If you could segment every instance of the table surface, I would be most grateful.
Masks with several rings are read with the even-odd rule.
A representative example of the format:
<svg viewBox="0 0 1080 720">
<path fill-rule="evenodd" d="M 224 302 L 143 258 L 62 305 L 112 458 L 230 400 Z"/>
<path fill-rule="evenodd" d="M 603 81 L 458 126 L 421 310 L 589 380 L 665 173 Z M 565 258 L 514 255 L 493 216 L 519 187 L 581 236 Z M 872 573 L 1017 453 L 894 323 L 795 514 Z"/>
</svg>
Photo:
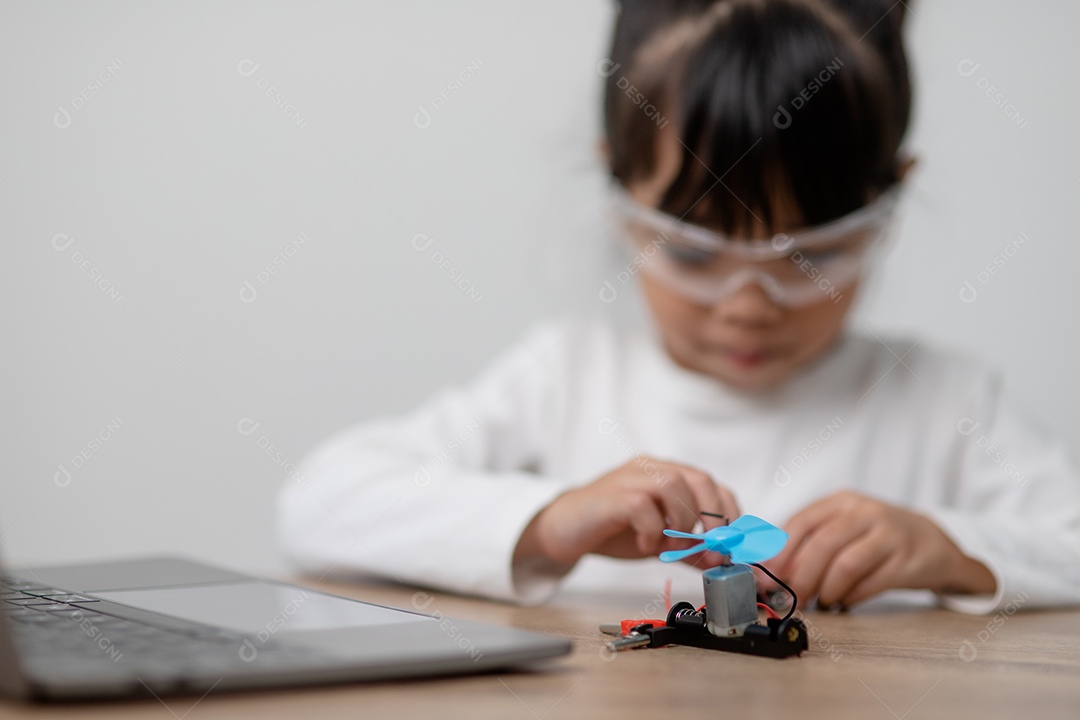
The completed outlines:
<svg viewBox="0 0 1080 720">
<path fill-rule="evenodd" d="M 955 718 L 1080 718 L 1080 611 L 1028 612 L 994 616 L 967 616 L 935 608 L 878 605 L 843 615 L 810 611 L 802 616 L 810 631 L 810 651 L 797 658 L 778 660 L 684 647 L 634 650 L 612 656 L 604 651 L 598 624 L 656 614 L 659 598 L 621 595 L 565 595 L 542 607 L 525 608 L 432 592 L 433 600 L 425 611 L 572 637 L 575 652 L 535 670 L 444 679 L 374 683 L 273 691 L 54 706 L 21 705 L 0 700 L 0 718 L 187 718 L 355 718 L 359 717 L 540 719 L 612 717 L 626 718 L 699 717 L 882 719 Z M 320 583 L 318 589 L 383 604 L 411 607 L 415 589 L 396 586 Z"/>
</svg>

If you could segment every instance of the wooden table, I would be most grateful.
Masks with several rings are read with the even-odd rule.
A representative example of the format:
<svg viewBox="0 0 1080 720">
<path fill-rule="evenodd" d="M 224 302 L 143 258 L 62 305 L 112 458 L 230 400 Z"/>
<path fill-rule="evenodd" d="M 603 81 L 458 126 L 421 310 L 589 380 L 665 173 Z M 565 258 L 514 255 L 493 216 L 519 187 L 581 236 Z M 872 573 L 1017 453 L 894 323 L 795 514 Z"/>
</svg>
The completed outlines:
<svg viewBox="0 0 1080 720">
<path fill-rule="evenodd" d="M 536 671 L 406 682 L 387 682 L 260 693 L 226 694 L 63 706 L 24 706 L 0 701 L 0 718 L 184 718 L 188 720 L 219 718 L 396 718 L 480 718 L 554 720 L 561 718 L 762 718 L 899 719 L 1036 718 L 1080 718 L 1080 612 L 1022 612 L 1006 616 L 972 617 L 932 608 L 869 608 L 844 615 L 807 612 L 804 617 L 811 632 L 811 650 L 798 659 L 774 660 L 682 647 L 605 653 L 599 623 L 654 614 L 659 601 L 652 597 L 566 595 L 541 608 L 522 608 L 436 593 L 426 611 L 569 636 L 575 640 L 575 652 Z M 414 589 L 376 585 L 322 584 L 325 591 L 410 608 Z"/>
</svg>

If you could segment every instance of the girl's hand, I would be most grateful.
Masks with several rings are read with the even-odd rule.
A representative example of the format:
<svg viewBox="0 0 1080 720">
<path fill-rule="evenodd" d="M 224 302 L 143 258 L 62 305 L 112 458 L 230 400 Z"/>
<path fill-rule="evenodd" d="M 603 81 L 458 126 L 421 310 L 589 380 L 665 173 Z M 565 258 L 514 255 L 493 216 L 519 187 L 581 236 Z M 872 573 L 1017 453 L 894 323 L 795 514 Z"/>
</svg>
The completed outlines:
<svg viewBox="0 0 1080 720">
<path fill-rule="evenodd" d="M 721 514 L 731 520 L 741 514 L 731 492 L 715 483 L 706 473 L 687 466 L 639 456 L 589 484 L 566 492 L 558 497 L 535 517 L 523 533 L 515 551 L 514 561 L 541 558 L 558 565 L 571 566 L 586 554 L 593 553 L 622 558 L 655 557 L 660 551 L 690 548 L 696 541 L 666 537 L 661 533 L 666 527 L 690 533 L 700 520 L 709 529 L 725 523 L 722 519 L 700 515 L 703 511 Z M 720 556 L 710 552 L 689 557 L 683 561 L 706 568 L 720 563 Z"/>
<path fill-rule="evenodd" d="M 791 537 L 783 552 L 767 564 L 771 570 L 790 585 L 802 600 L 808 601 L 817 595 L 819 606 L 850 607 L 888 589 L 901 588 L 929 589 L 940 592 L 993 593 L 997 583 L 987 566 L 966 556 L 936 524 L 923 515 L 850 491 L 842 491 L 810 505 L 795 515 L 785 527 Z M 775 584 L 767 580 L 762 582 L 767 589 L 774 589 Z"/>
</svg>

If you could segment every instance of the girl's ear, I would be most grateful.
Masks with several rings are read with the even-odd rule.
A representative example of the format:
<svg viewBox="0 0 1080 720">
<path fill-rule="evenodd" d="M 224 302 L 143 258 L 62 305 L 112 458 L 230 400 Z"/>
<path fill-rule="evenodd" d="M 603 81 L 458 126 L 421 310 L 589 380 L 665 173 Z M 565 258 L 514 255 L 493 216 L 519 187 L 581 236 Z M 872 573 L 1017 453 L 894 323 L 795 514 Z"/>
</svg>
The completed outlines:
<svg viewBox="0 0 1080 720">
<path fill-rule="evenodd" d="M 598 140 L 597 147 L 598 158 L 603 162 L 604 166 L 610 168 L 611 162 L 611 154 L 610 145 L 606 137 L 602 137 Z"/>
<path fill-rule="evenodd" d="M 901 181 L 905 180 L 910 172 L 917 164 L 917 157 L 913 155 L 904 155 L 899 158 L 898 179 Z"/>
</svg>

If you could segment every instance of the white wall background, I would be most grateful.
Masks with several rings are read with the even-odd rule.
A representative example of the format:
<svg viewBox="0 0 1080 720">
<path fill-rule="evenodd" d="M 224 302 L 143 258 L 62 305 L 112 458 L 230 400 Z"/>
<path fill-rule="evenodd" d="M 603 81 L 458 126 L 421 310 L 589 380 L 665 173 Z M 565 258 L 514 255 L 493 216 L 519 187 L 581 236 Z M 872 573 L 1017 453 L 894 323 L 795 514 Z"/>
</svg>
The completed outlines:
<svg viewBox="0 0 1080 720">
<path fill-rule="evenodd" d="M 1 552 L 7 562 L 37 564 L 149 552 L 176 552 L 256 571 L 281 570 L 272 534 L 272 497 L 289 470 L 320 439 L 354 421 L 408 409 L 443 384 L 464 379 L 536 318 L 599 306 L 597 291 L 609 272 L 596 228 L 603 180 L 593 155 L 599 124 L 599 61 L 605 52 L 611 15 L 610 0 L 517 0 L 330 3 L 168 1 L 0 4 L 0 222 L 7 260 L 0 265 L 4 467 Z M 911 147 L 921 158 L 906 222 L 880 284 L 860 313 L 871 326 L 965 349 L 1002 368 L 1017 400 L 1075 447 L 1080 439 L 1080 395 L 1075 380 L 1080 254 L 1074 209 L 1080 196 L 1080 102 L 1074 77 L 1080 5 L 1062 0 L 1007 4 L 956 0 L 916 3 L 909 30 L 919 92 Z M 1027 240 L 985 284 L 977 274 L 1022 233 Z M 437 251 L 454 268 L 465 290 L 431 259 Z M 979 291 L 973 304 L 959 300 L 965 279 Z M 434 240 L 423 252 L 413 248 L 418 232 Z M 425 129 L 413 122 L 422 106 L 431 120 Z M 1009 108 L 985 94 L 992 84 Z"/>
</svg>

